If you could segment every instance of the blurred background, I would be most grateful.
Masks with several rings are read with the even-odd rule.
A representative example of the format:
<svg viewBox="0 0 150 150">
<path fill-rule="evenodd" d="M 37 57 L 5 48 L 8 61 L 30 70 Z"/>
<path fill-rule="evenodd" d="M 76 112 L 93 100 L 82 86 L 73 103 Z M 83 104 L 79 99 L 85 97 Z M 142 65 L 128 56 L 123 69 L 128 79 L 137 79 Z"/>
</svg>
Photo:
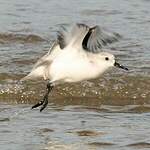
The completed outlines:
<svg viewBox="0 0 150 150">
<path fill-rule="evenodd" d="M 13 0 L 9 1 L 5 0 L 0 0 L 0 105 L 0 122 L 3 122 L 0 126 L 0 134 L 4 134 L 4 138 L 0 143 L 3 149 L 9 149 L 8 143 L 14 149 L 40 149 L 39 144 L 43 149 L 43 145 L 48 143 L 52 139 L 60 142 L 48 145 L 50 147 L 55 145 L 58 148 L 61 140 L 63 144 L 77 142 L 82 148 L 89 149 L 91 145 L 96 147 L 116 149 L 120 149 L 120 146 L 129 145 L 129 149 L 142 146 L 149 147 L 148 136 L 150 121 L 148 117 L 150 110 L 150 55 L 150 8 L 150 1 L 146 0 L 92 0 L 81 0 L 71 1 L 64 0 L 60 1 L 48 0 L 25 0 L 27 1 Z M 49 106 L 43 113 L 39 113 L 39 110 L 30 111 L 30 107 L 42 98 L 46 87 L 43 81 L 21 83 L 19 80 L 27 74 L 32 68 L 35 62 L 48 51 L 52 43 L 56 37 L 56 33 L 61 25 L 70 24 L 75 23 L 84 23 L 90 25 L 99 25 L 111 31 L 119 33 L 123 38 L 118 42 L 108 46 L 106 49 L 115 55 L 120 62 L 129 68 L 129 73 L 115 68 L 106 72 L 103 76 L 98 79 L 74 84 L 67 84 L 56 87 L 50 95 Z M 96 129 L 96 132 L 92 138 L 81 138 L 77 130 L 89 129 Z M 106 132 L 105 136 L 99 137 L 99 131 Z M 85 148 L 84 142 L 89 143 L 90 140 L 90 146 Z M 128 129 L 133 134 L 128 134 Z M 119 123 L 116 124 L 116 118 Z M 13 140 L 16 135 L 16 141 Z M 118 134 L 114 131 L 117 129 Z"/>
</svg>

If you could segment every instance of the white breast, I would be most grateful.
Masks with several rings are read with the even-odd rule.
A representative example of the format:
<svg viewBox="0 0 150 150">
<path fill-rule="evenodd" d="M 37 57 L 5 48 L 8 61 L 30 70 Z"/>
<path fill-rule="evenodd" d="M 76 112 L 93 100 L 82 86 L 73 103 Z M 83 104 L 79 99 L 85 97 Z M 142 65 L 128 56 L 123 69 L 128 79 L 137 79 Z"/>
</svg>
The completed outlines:
<svg viewBox="0 0 150 150">
<path fill-rule="evenodd" d="M 71 49 L 64 49 L 66 50 L 62 50 L 62 51 L 53 62 L 50 67 L 49 72 L 49 73 L 51 77 L 51 81 L 54 82 L 60 82 L 58 81 L 65 82 L 78 82 L 84 80 L 86 80 L 98 77 L 99 76 L 101 72 L 100 71 L 99 66 L 89 59 L 89 58 L 85 52 L 81 51 L 82 52 L 75 50 Z"/>
</svg>

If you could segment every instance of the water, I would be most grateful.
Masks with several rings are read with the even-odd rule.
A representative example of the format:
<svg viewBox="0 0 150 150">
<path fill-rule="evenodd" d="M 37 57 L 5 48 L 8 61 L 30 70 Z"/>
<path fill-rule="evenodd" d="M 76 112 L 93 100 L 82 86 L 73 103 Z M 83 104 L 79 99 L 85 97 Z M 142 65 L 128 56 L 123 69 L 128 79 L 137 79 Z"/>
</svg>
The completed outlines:
<svg viewBox="0 0 150 150">
<path fill-rule="evenodd" d="M 134 0 L 130 1 L 120 0 L 114 0 L 74 1 L 72 0 L 68 1 L 64 0 L 60 2 L 51 0 L 33 0 L 27 1 L 11 0 L 11 2 L 1 0 L 0 3 L 0 98 L 0 134 L 2 138 L 0 140 L 0 148 L 4 150 L 35 149 L 101 149 L 149 149 L 150 147 L 149 129 L 150 123 L 149 114 L 150 116 L 150 65 L 150 51 L 150 32 L 149 28 L 150 22 L 149 16 L 150 12 L 150 2 L 147 0 Z M 100 78 L 92 81 L 86 81 L 81 83 L 75 84 L 57 86 L 51 94 L 50 99 L 50 103 L 46 110 L 41 113 L 37 110 L 30 110 L 31 106 L 41 99 L 45 90 L 45 83 L 41 81 L 21 83 L 18 81 L 27 74 L 39 57 L 43 55 L 48 51 L 50 44 L 53 40 L 60 25 L 65 24 L 70 24 L 76 22 L 80 22 L 92 25 L 98 24 L 110 30 L 117 32 L 123 36 L 123 39 L 119 42 L 109 46 L 111 53 L 115 54 L 120 63 L 128 66 L 130 71 L 127 73 L 117 69 L 112 69 Z"/>
<path fill-rule="evenodd" d="M 29 109 L 30 105 L 15 105 L 1 104 L 1 108 L 0 111 L 1 115 L 0 120 L 0 131 L 1 135 L 0 146 L 3 149 L 9 149 L 13 150 L 26 149 L 50 149 L 48 150 L 57 149 L 63 149 L 67 150 L 74 149 L 72 150 L 81 149 L 87 149 L 91 150 L 100 149 L 125 149 L 150 148 L 149 137 L 150 132 L 149 128 L 150 124 L 150 113 L 136 113 L 136 107 L 130 106 L 125 109 L 120 107 L 114 109 L 110 107 L 104 106 L 100 109 L 91 109 L 84 107 L 65 106 L 57 107 L 50 107 L 41 113 L 37 110 L 33 111 Z M 127 112 L 129 109 L 131 112 Z"/>
</svg>

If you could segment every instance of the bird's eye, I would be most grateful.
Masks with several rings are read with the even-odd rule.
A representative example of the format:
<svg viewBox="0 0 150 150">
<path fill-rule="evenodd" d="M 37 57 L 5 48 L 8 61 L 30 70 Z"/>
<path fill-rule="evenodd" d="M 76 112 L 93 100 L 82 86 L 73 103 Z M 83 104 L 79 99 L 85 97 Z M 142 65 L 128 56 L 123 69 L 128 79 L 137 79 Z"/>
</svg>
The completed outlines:
<svg viewBox="0 0 150 150">
<path fill-rule="evenodd" d="M 105 60 L 108 61 L 110 59 L 107 57 L 105 57 Z"/>
</svg>

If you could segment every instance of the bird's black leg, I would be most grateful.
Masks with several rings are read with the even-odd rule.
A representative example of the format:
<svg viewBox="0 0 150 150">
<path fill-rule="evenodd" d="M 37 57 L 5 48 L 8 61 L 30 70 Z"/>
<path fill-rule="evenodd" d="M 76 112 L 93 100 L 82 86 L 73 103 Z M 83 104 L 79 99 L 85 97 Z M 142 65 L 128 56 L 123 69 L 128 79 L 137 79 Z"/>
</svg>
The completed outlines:
<svg viewBox="0 0 150 150">
<path fill-rule="evenodd" d="M 48 104 L 48 96 L 51 90 L 53 89 L 53 85 L 50 83 L 47 84 L 47 89 L 46 88 L 47 92 L 45 93 L 43 100 L 40 101 L 38 103 L 33 106 L 32 106 L 32 109 L 37 108 L 38 107 L 41 106 L 41 108 L 40 111 L 42 111 L 47 105 Z M 42 105 L 42 106 L 41 105 Z"/>
</svg>

